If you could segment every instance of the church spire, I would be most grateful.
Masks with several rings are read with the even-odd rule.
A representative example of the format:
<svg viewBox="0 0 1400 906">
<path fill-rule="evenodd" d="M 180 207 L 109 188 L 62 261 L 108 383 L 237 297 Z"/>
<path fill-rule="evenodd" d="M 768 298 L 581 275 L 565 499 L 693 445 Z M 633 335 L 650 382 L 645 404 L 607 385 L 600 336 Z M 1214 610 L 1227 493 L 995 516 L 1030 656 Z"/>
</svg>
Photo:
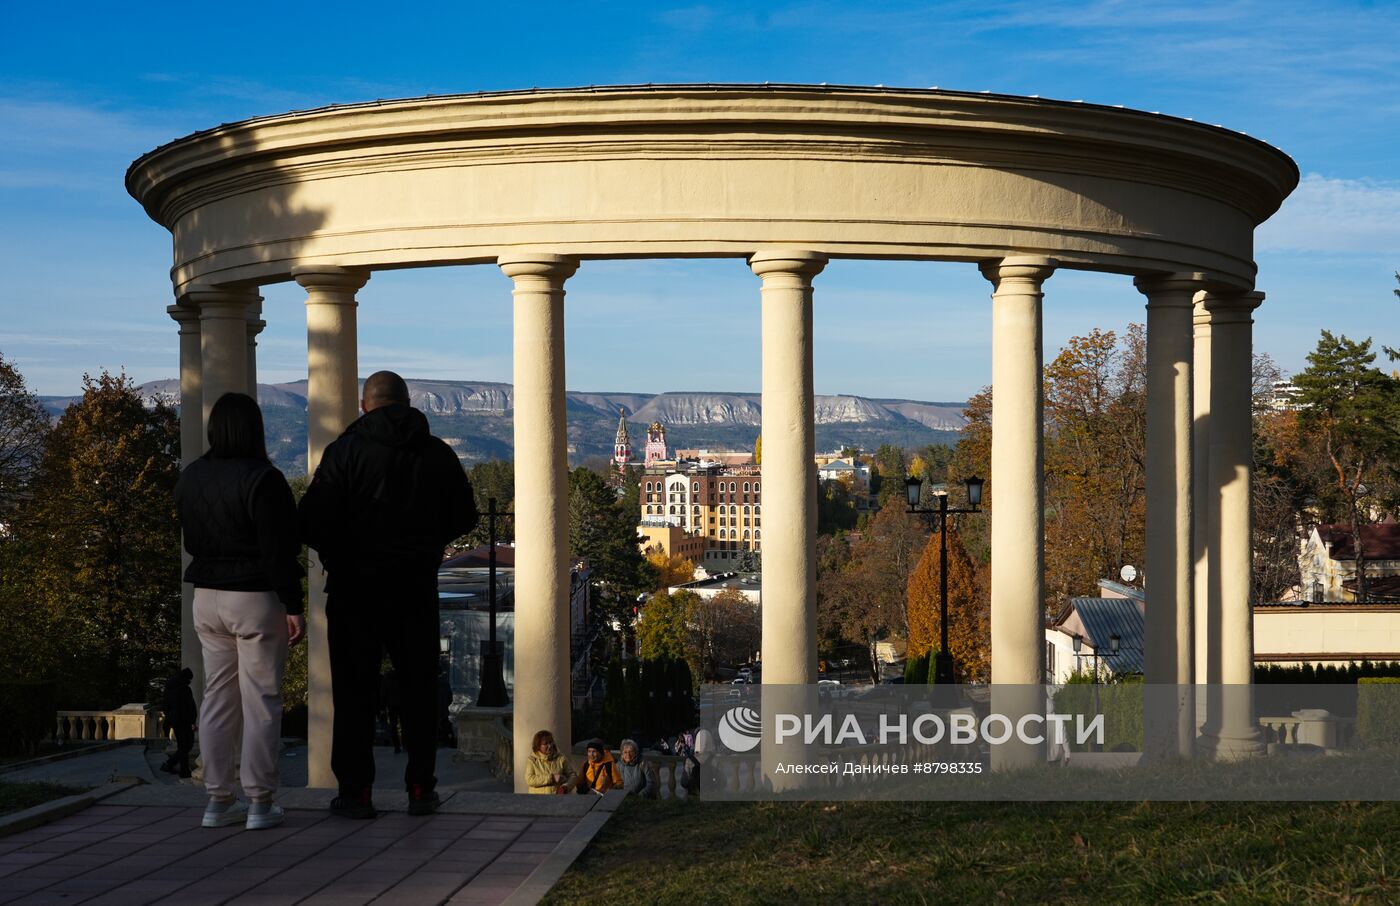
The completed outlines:
<svg viewBox="0 0 1400 906">
<path fill-rule="evenodd" d="M 625 417 L 625 410 L 619 406 L 619 420 L 615 440 L 614 455 L 613 462 L 619 472 L 625 472 L 631 461 L 630 437 Z"/>
</svg>

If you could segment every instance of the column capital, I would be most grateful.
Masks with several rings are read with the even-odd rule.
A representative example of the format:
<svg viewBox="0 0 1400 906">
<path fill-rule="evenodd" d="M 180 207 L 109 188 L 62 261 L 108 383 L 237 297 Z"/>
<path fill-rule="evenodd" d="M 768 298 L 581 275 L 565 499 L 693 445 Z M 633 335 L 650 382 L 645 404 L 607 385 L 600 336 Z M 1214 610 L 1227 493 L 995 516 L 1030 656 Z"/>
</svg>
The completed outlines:
<svg viewBox="0 0 1400 906">
<path fill-rule="evenodd" d="M 1040 256 L 1009 256 L 1004 258 L 987 260 L 979 263 L 979 269 L 985 278 L 999 291 L 1004 284 L 1008 283 L 1028 285 L 1038 289 L 1039 285 L 1053 274 L 1059 263 L 1056 259 Z"/>
<path fill-rule="evenodd" d="M 309 291 L 333 291 L 353 294 L 365 285 L 371 277 L 369 270 L 362 268 L 349 268 L 332 265 L 298 265 L 291 268 L 291 275 L 298 284 Z"/>
<path fill-rule="evenodd" d="M 1138 276 L 1134 280 L 1135 287 L 1146 296 L 1149 308 L 1164 308 L 1171 307 L 1190 308 L 1194 303 L 1195 294 L 1208 290 L 1213 281 L 1208 274 L 1201 272 L 1173 272 Z"/>
<path fill-rule="evenodd" d="M 515 252 L 497 257 L 497 264 L 505 275 L 513 279 L 520 277 L 542 278 L 547 281 L 556 282 L 561 284 L 575 273 L 580 263 L 576 257 L 543 252 Z"/>
<path fill-rule="evenodd" d="M 1205 312 L 1205 322 L 1212 325 L 1235 323 L 1252 323 L 1251 312 L 1263 302 L 1265 293 L 1257 291 L 1225 293 L 1206 292 L 1199 294 L 1196 299 L 1199 304 L 1196 316 L 1197 321 L 1201 321 L 1201 310 Z"/>
<path fill-rule="evenodd" d="M 262 307 L 260 298 L 257 302 L 248 305 L 246 314 L 247 318 L 247 332 L 250 343 L 266 326 L 267 322 L 261 319 Z"/>
<path fill-rule="evenodd" d="M 828 262 L 827 256 L 820 253 L 802 250 L 786 250 L 781 249 L 756 252 L 749 259 L 749 264 L 754 273 L 761 277 L 778 274 L 791 275 L 809 281 L 821 272 Z"/>
<path fill-rule="evenodd" d="M 199 334 L 199 309 L 194 305 L 173 304 L 166 307 L 167 314 L 179 325 L 179 334 Z"/>
<path fill-rule="evenodd" d="M 213 318 L 246 319 L 249 306 L 260 304 L 263 298 L 254 290 L 230 288 L 204 284 L 193 284 L 186 289 L 178 299 L 179 307 L 189 307 L 199 311 L 199 317 L 206 320 Z"/>
</svg>

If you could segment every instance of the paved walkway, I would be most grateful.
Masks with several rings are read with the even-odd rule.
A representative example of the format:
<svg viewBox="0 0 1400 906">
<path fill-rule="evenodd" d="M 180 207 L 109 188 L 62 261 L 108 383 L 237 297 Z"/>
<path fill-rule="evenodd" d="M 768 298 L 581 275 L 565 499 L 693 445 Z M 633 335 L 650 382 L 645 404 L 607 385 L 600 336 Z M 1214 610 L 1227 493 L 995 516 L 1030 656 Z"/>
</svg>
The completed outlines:
<svg viewBox="0 0 1400 906">
<path fill-rule="evenodd" d="M 288 811 L 284 826 L 250 833 L 240 827 L 205 829 L 199 826 L 205 800 L 202 789 L 154 771 L 164 754 L 130 746 L 1 775 L 7 781 L 40 780 L 92 787 L 123 776 L 145 781 L 74 814 L 0 838 L 0 904 L 225 904 L 423 904 L 532 903 L 542 897 L 608 818 L 617 798 L 514 796 L 492 777 L 495 791 L 484 791 L 483 767 L 449 762 L 445 751 L 439 759 L 442 808 L 432 817 L 410 817 L 391 749 L 377 752 L 383 789 L 376 783 L 377 820 L 361 821 L 334 818 L 326 811 L 332 791 L 284 788 L 277 799 Z"/>
</svg>

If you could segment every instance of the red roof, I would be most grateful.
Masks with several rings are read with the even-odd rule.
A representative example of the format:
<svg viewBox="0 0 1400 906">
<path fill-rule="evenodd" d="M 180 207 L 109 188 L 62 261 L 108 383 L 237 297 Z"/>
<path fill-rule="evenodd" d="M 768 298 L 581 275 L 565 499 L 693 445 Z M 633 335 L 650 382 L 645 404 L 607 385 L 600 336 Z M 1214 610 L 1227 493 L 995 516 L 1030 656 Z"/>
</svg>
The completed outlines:
<svg viewBox="0 0 1400 906">
<path fill-rule="evenodd" d="M 1365 558 L 1369 560 L 1379 560 L 1400 559 L 1400 524 L 1391 521 L 1379 524 L 1362 526 L 1361 533 Z M 1330 557 L 1335 560 L 1356 559 L 1353 527 L 1349 524 L 1317 525 L 1317 531 L 1321 540 L 1329 546 Z"/>
</svg>

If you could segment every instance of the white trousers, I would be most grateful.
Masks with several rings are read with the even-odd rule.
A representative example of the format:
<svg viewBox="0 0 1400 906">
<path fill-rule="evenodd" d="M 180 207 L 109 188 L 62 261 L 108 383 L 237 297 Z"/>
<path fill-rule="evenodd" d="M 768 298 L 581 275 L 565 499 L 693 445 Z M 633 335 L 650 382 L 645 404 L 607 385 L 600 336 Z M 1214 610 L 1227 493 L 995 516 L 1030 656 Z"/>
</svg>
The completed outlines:
<svg viewBox="0 0 1400 906">
<path fill-rule="evenodd" d="M 274 592 L 245 592 L 195 588 L 193 604 L 194 624 L 202 646 L 205 675 L 205 690 L 199 718 L 200 747 L 205 787 L 212 798 L 225 799 L 235 796 L 236 751 L 241 736 L 241 782 L 245 795 L 252 801 L 269 801 L 278 785 L 282 704 L 280 688 L 288 650 L 286 610 Z"/>
</svg>

